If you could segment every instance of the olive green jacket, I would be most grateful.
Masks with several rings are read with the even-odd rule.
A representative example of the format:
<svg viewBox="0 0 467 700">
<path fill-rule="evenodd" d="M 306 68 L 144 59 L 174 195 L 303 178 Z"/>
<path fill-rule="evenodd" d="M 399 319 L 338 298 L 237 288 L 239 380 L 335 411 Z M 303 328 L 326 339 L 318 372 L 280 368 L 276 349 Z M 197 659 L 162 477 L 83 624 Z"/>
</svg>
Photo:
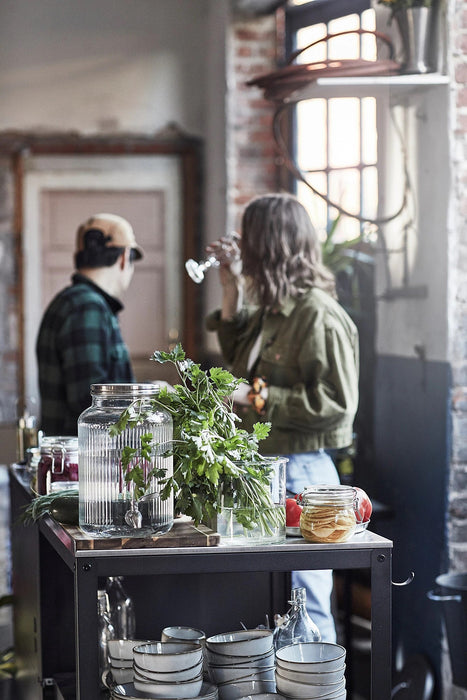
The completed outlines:
<svg viewBox="0 0 467 700">
<path fill-rule="evenodd" d="M 268 439 L 261 443 L 261 451 L 266 454 L 290 454 L 314 451 L 321 448 L 342 448 L 351 444 L 353 423 L 358 403 L 358 332 L 353 322 L 339 303 L 321 289 L 313 288 L 299 299 L 288 299 L 280 310 L 263 313 L 260 309 L 244 309 L 231 321 L 221 320 L 219 311 L 213 312 L 207 319 L 207 329 L 217 331 L 222 352 L 231 372 L 237 377 L 246 379 L 250 383 L 253 376 L 263 377 L 268 383 L 269 391 L 265 416 L 260 416 L 250 407 L 240 407 L 238 411 L 244 428 L 250 431 L 257 420 L 272 422 Z M 261 328 L 263 332 L 259 358 L 251 373 L 247 368 L 249 354 Z"/>
</svg>

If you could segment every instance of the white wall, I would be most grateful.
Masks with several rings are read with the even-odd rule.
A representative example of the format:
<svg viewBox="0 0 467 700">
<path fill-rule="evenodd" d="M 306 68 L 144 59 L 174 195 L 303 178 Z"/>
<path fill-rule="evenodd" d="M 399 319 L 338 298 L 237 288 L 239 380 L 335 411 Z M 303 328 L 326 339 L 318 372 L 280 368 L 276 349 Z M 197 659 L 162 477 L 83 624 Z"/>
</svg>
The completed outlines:
<svg viewBox="0 0 467 700">
<path fill-rule="evenodd" d="M 226 0 L 75 0 L 1 0 L 0 9 L 0 130 L 76 131 L 85 134 L 113 132 L 155 133 L 173 121 L 190 134 L 202 137 L 205 142 L 206 221 L 217 233 L 220 218 L 224 217 L 225 175 L 224 95 L 225 91 L 224 28 Z"/>
<path fill-rule="evenodd" d="M 429 361 L 446 361 L 448 357 L 448 261 L 449 215 L 452 193 L 452 172 L 449 116 L 450 88 L 447 76 L 425 75 L 402 76 L 400 84 L 390 86 L 385 93 L 380 93 L 378 128 L 378 151 L 380 202 L 379 216 L 387 216 L 396 212 L 402 202 L 404 186 L 408 184 L 406 209 L 394 221 L 381 227 L 387 250 L 385 254 L 381 239 L 378 244 L 376 287 L 378 301 L 376 346 L 378 354 L 408 358 L 422 357 Z M 428 62 L 439 74 L 446 71 L 446 39 L 441 21 L 433 25 L 428 54 Z M 388 23 L 389 9 L 377 6 L 377 29 L 391 37 L 396 49 L 396 59 L 401 59 L 400 39 L 395 22 Z"/>
<path fill-rule="evenodd" d="M 377 354 L 407 357 L 417 357 L 416 347 L 421 348 L 425 358 L 432 361 L 446 361 L 448 356 L 448 318 L 447 314 L 448 270 L 448 216 L 451 186 L 449 134 L 446 116 L 449 106 L 449 84 L 417 85 L 402 88 L 391 88 L 387 110 L 383 110 L 383 124 L 379 124 L 384 137 L 379 139 L 380 161 L 384 167 L 380 173 L 382 215 L 389 215 L 397 211 L 402 201 L 405 183 L 404 173 L 407 168 L 407 207 L 394 221 L 380 228 L 386 242 L 386 254 L 380 238 L 378 247 L 376 292 L 378 300 Z M 392 105 L 392 117 L 389 119 L 389 104 Z"/>
<path fill-rule="evenodd" d="M 0 128 L 34 129 L 45 126 L 49 129 L 76 129 L 83 132 L 97 132 L 110 125 L 112 129 L 153 132 L 175 118 L 188 131 L 202 133 L 205 80 L 205 30 L 208 4 L 205 0 L 68 0 L 16 1 L 3 3 L 0 12 L 0 87 L 1 93 Z"/>
</svg>

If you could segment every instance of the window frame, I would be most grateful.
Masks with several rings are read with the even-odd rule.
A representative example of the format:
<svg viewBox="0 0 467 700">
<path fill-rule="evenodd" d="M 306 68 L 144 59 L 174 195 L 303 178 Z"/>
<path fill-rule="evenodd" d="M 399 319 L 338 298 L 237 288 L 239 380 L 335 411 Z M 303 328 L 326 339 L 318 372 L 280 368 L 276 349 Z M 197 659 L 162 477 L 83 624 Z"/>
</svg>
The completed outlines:
<svg viewBox="0 0 467 700">
<path fill-rule="evenodd" d="M 341 477 L 353 479 L 355 483 L 365 481 L 373 468 L 374 444 L 374 404 L 375 386 L 374 382 L 376 355 L 376 321 L 375 272 L 374 259 L 369 255 L 363 263 L 364 271 L 358 266 L 355 273 L 360 296 L 363 306 L 351 308 L 342 297 L 341 302 L 356 323 L 359 332 L 360 344 L 360 366 L 365 369 L 360 373 L 359 390 L 359 406 L 354 426 L 357 442 L 356 453 L 350 457 L 353 464 L 353 473 L 349 475 L 342 473 L 338 454 L 336 458 L 336 464 Z M 295 33 L 301 28 L 320 23 L 328 23 L 332 20 L 351 14 L 360 13 L 372 8 L 371 0 L 313 0 L 305 5 L 289 6 L 285 13 L 285 36 L 286 56 L 291 56 L 294 51 Z M 288 145 L 289 152 L 296 158 L 297 146 L 296 110 L 291 108 L 283 122 L 284 131 L 283 136 Z M 297 179 L 285 166 L 282 185 L 290 192 L 297 192 Z M 345 97 L 362 98 L 362 92 L 357 88 L 354 94 L 345 90 Z M 377 147 L 378 190 L 379 188 L 380 142 Z M 339 97 L 343 94 L 338 90 L 331 96 L 328 88 L 325 94 L 326 100 L 333 96 Z M 348 685 L 352 687 L 353 678 L 349 674 Z M 349 453 L 344 449 L 342 457 L 349 457 Z M 366 92 L 364 96 L 377 96 Z M 377 117 L 377 126 L 378 134 L 380 125 Z"/>
<path fill-rule="evenodd" d="M 371 8 L 371 0 L 314 0 L 306 4 L 287 7 L 285 13 L 285 41 L 286 55 L 290 56 L 295 49 L 293 43 L 293 38 L 297 31 L 302 28 L 313 24 L 322 23 L 327 23 L 336 18 L 350 14 L 359 14 L 366 10 Z"/>
<path fill-rule="evenodd" d="M 372 5 L 371 0 L 312 0 L 306 4 L 286 6 L 285 15 L 285 40 L 286 58 L 290 57 L 296 49 L 296 35 L 299 30 L 308 26 L 321 23 L 327 24 L 337 18 L 352 14 L 360 14 L 366 10 L 371 9 Z M 291 109 L 284 124 L 285 128 L 284 137 L 288 145 L 288 152 L 294 155 L 296 161 L 297 147 L 297 119 L 295 109 Z M 289 191 L 296 192 L 297 181 L 294 175 L 288 171 L 282 177 L 283 184 Z M 361 98 L 360 94 L 355 94 L 356 98 Z M 360 201 L 362 201 L 362 194 L 360 190 Z"/>
</svg>

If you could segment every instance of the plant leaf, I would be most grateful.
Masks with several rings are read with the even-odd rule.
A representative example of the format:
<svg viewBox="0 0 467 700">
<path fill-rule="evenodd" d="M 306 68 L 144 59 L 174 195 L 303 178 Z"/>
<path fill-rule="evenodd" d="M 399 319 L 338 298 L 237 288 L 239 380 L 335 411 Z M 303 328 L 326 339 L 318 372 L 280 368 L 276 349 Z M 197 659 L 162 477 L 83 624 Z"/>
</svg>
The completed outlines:
<svg viewBox="0 0 467 700">
<path fill-rule="evenodd" d="M 272 508 L 268 487 L 269 468 L 258 450 L 259 442 L 269 434 L 269 423 L 257 423 L 251 434 L 237 426 L 240 418 L 233 412 L 232 401 L 227 399 L 242 381 L 223 368 L 217 367 L 204 371 L 200 365 L 187 358 L 180 343 L 171 352 L 155 351 L 151 359 L 160 363 L 173 363 L 181 382 L 173 387 L 173 391 L 161 390 L 152 401 L 149 408 L 135 402 L 125 410 L 111 429 L 111 435 L 118 435 L 141 422 L 155 409 L 165 408 L 171 414 L 173 422 L 173 442 L 169 448 L 163 447 L 165 454 L 174 455 L 174 475 L 165 479 L 160 495 L 163 501 L 174 491 L 175 512 L 189 515 L 198 523 L 222 509 L 222 495 L 230 492 L 233 475 L 236 480 L 236 496 L 238 504 L 243 509 L 245 526 L 252 527 L 265 519 L 273 523 L 277 522 L 277 509 Z M 125 480 L 133 485 L 139 498 L 147 492 L 149 477 L 155 473 L 149 469 L 145 480 L 140 460 L 149 462 L 155 451 L 152 435 L 148 433 L 140 439 L 140 449 L 125 447 L 122 453 L 122 464 L 125 468 Z"/>
</svg>

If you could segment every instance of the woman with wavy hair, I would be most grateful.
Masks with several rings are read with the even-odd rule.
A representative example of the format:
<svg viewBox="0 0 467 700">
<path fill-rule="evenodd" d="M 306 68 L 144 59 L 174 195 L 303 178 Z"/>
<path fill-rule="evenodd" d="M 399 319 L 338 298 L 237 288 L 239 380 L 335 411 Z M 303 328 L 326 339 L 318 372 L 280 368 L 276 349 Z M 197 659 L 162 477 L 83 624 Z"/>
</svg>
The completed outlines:
<svg viewBox="0 0 467 700">
<path fill-rule="evenodd" d="M 237 390 L 234 397 L 238 412 L 247 431 L 260 419 L 272 424 L 269 436 L 260 444 L 263 454 L 288 456 L 287 490 L 295 495 L 311 484 L 339 484 L 338 472 L 326 450 L 343 448 L 351 444 L 353 424 L 358 404 L 358 332 L 353 322 L 337 300 L 333 274 L 322 265 L 320 243 L 307 211 L 295 197 L 289 194 L 269 194 L 252 199 L 243 213 L 240 240 L 221 239 L 208 247 L 209 252 L 218 254 L 221 264 L 219 269 L 223 293 L 221 309 L 210 315 L 207 324 L 209 329 L 217 331 L 222 353 L 233 375 L 247 379 Z M 307 589 L 307 609 L 319 628 L 323 641 L 335 641 L 336 635 L 331 609 L 332 571 L 292 572 L 292 588 L 303 586 Z"/>
</svg>

